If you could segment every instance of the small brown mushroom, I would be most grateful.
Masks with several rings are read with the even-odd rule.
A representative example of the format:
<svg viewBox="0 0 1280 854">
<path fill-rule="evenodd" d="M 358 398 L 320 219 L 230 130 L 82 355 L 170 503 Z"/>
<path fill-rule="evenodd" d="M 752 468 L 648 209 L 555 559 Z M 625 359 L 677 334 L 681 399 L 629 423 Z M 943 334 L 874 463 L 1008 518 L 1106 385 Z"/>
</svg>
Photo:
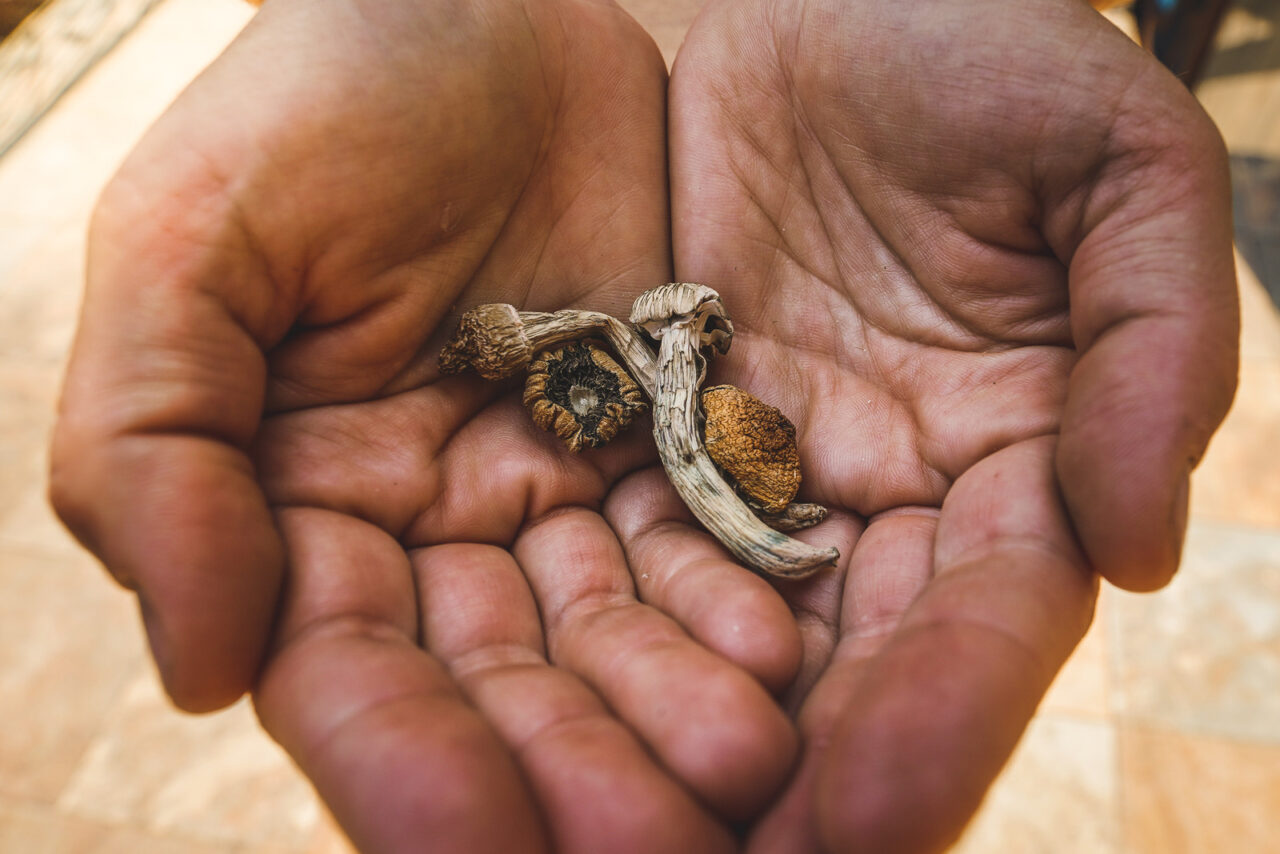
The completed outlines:
<svg viewBox="0 0 1280 854">
<path fill-rule="evenodd" d="M 643 393 L 631 376 L 597 342 L 585 341 L 570 344 L 541 354 L 530 364 L 523 399 L 537 425 L 542 429 L 555 432 L 572 453 L 604 445 L 648 408 Z"/>
<path fill-rule="evenodd" d="M 698 391 L 705 369 L 704 353 L 728 351 L 734 330 L 717 292 L 705 286 L 691 283 L 672 283 L 645 292 L 634 302 L 630 321 L 658 341 L 653 394 L 654 437 L 662 463 L 678 493 L 696 517 L 738 558 L 757 571 L 780 577 L 802 578 L 836 562 L 839 553 L 835 548 L 819 549 L 788 537 L 767 526 L 725 480 L 707 452 L 701 435 Z"/>
<path fill-rule="evenodd" d="M 484 304 L 467 311 L 460 320 L 458 328 L 440 353 L 439 364 L 443 373 L 452 374 L 472 368 L 484 378 L 494 380 L 510 377 L 528 366 L 539 351 L 595 335 L 603 337 L 626 365 L 631 375 L 648 396 L 653 394 L 654 356 L 638 331 L 609 315 L 593 311 L 564 310 L 551 313 L 520 311 L 509 304 Z"/>
<path fill-rule="evenodd" d="M 778 532 L 798 530 L 821 522 L 827 512 L 818 505 L 789 503 L 796 490 L 762 491 L 750 471 L 770 468 L 761 455 L 736 479 L 751 485 L 729 484 L 704 446 L 699 394 L 708 356 L 728 351 L 734 329 L 716 292 L 704 285 L 674 282 L 643 293 L 632 307 L 631 326 L 603 313 L 586 311 L 526 312 L 504 304 L 481 305 L 467 312 L 439 358 L 442 371 L 453 374 L 471 367 L 486 379 L 503 379 L 530 365 L 539 352 L 593 335 L 605 339 L 626 368 L 602 366 L 594 350 L 590 362 L 621 381 L 629 373 L 639 390 L 620 392 L 622 409 L 597 411 L 601 398 L 588 384 L 572 383 L 548 397 L 554 374 L 566 368 L 551 364 L 579 358 L 566 347 L 538 367 L 526 387 L 526 399 L 539 426 L 555 431 L 573 450 L 603 444 L 644 407 L 639 389 L 653 400 L 654 434 L 660 458 L 675 487 L 697 518 L 738 558 L 754 570 L 781 577 L 801 578 L 837 561 L 838 550 L 814 548 Z M 656 357 L 641 331 L 659 344 Z M 778 413 L 776 428 L 790 423 Z M 762 454 L 767 443 L 757 439 L 758 451 Z M 790 453 L 795 454 L 793 430 Z"/>
<path fill-rule="evenodd" d="M 794 425 L 776 408 L 732 385 L 719 385 L 702 390 L 701 401 L 705 416 L 704 439 L 707 451 L 715 463 L 732 477 L 737 486 L 766 511 L 780 513 L 794 498 L 801 480 L 800 464 Z"/>
<path fill-rule="evenodd" d="M 534 352 L 518 310 L 507 304 L 484 304 L 467 311 L 461 318 L 457 331 L 441 352 L 439 360 L 442 371 L 449 374 L 458 373 L 470 367 L 486 379 L 500 379 L 511 375 L 530 363 Z"/>
<path fill-rule="evenodd" d="M 704 443 L 708 454 L 742 495 L 753 512 L 768 526 L 781 531 L 796 531 L 818 524 L 826 518 L 827 512 L 821 505 L 793 502 L 801 481 L 801 474 L 795 427 L 778 409 L 733 385 L 717 385 L 703 390 L 700 397 L 704 416 Z"/>
</svg>

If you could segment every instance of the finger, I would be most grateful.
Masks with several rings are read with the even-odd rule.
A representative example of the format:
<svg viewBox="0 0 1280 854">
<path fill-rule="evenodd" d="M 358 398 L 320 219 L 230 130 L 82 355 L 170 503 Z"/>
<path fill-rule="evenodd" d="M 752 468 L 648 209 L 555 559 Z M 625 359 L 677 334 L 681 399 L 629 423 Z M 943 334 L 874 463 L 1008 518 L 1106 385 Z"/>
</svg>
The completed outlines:
<svg viewBox="0 0 1280 854">
<path fill-rule="evenodd" d="M 1077 214 L 1083 238 L 1075 245 L 1059 246 L 1060 257 L 1070 257 L 1071 319 L 1080 359 L 1071 376 L 1057 461 L 1063 492 L 1082 543 L 1092 562 L 1110 581 L 1132 590 L 1150 590 L 1165 584 L 1177 568 L 1185 526 L 1189 475 L 1228 408 L 1236 386 L 1238 315 L 1233 268 L 1229 184 L 1225 152 L 1215 129 L 1183 88 L 1170 78 L 1158 82 L 1172 90 L 1163 113 L 1153 116 L 1151 105 L 1165 102 L 1144 91 L 1141 107 L 1125 110 L 1116 123 L 1113 157 Z M 1133 144 L 1148 150 L 1125 150 L 1126 135 L 1139 137 Z"/>
<path fill-rule="evenodd" d="M 248 688 L 260 664 L 279 586 L 282 559 L 279 539 L 244 450 L 259 424 L 265 369 L 259 341 L 271 334 L 262 297 L 232 294 L 224 282 L 253 283 L 245 292 L 271 292 L 256 270 L 236 267 L 253 254 L 230 233 L 210 255 L 173 235 L 192 223 L 168 211 L 140 210 L 141 202 L 119 186 L 103 198 L 90 239 L 89 281 L 79 330 L 68 369 L 52 451 L 49 498 L 66 524 L 120 582 L 138 592 L 154 654 L 167 689 L 177 705 L 197 712 L 231 703 Z M 218 216 L 207 199 L 178 198 L 174 206 L 205 204 L 189 217 Z"/>
<path fill-rule="evenodd" d="M 662 468 L 650 468 L 629 477 L 610 491 L 603 513 L 620 538 L 640 599 L 673 618 L 694 638 L 757 678 L 775 694 L 792 682 L 800 663 L 801 649 L 800 636 L 789 606 L 767 581 L 738 564 L 700 527 L 674 492 Z"/>
<path fill-rule="evenodd" d="M 615 535 L 599 515 L 580 509 L 565 509 L 533 523 L 517 540 L 514 552 L 532 587 L 544 620 L 552 662 L 580 676 L 599 693 L 618 716 L 631 725 L 662 763 L 717 812 L 736 819 L 751 814 L 774 792 L 789 769 L 795 750 L 795 737 L 789 722 L 762 687 L 748 674 L 689 638 L 672 619 L 635 600 L 631 577 Z"/>
<path fill-rule="evenodd" d="M 1053 479 L 1053 439 L 1043 438 L 1011 446 L 981 462 L 958 480 L 944 504 L 938 523 L 934 556 L 936 574 L 903 617 L 901 625 L 855 679 L 817 776 L 817 825 L 823 842 L 834 850 L 939 851 L 958 835 L 1010 753 L 1052 679 L 1088 626 L 1096 591 L 1095 581 L 1075 543 Z"/>
<path fill-rule="evenodd" d="M 516 765 L 496 735 L 460 694 L 444 669 L 416 645 L 417 613 L 408 557 L 391 537 L 367 523 L 328 511 L 298 508 L 282 512 L 280 520 L 290 553 L 290 585 L 282 610 L 279 643 L 255 692 L 256 709 L 265 728 L 290 754 L 313 783 L 358 848 L 366 852 L 416 852 L 429 842 L 433 851 L 452 852 L 545 850 L 542 826 Z"/>
<path fill-rule="evenodd" d="M 544 814 L 552 849 L 562 852 L 597 852 L 732 851 L 734 843 L 726 830 L 656 763 L 628 728 L 611 715 L 601 700 L 575 676 L 547 664 L 538 614 L 530 589 L 513 558 L 505 550 L 481 545 L 452 545 L 419 550 L 413 554 L 428 648 L 443 662 L 467 696 L 496 729 L 518 761 Z"/>
<path fill-rule="evenodd" d="M 902 617 L 933 574 L 934 537 L 938 513 L 933 508 L 902 508 L 873 518 L 852 551 L 839 610 L 840 642 L 822 662 L 822 675 L 805 697 L 796 720 L 805 748 L 803 758 L 785 793 L 753 829 L 747 849 L 756 854 L 779 854 L 821 850 L 815 807 L 819 772 L 841 714 L 850 705 L 859 677 L 896 629 Z"/>
</svg>

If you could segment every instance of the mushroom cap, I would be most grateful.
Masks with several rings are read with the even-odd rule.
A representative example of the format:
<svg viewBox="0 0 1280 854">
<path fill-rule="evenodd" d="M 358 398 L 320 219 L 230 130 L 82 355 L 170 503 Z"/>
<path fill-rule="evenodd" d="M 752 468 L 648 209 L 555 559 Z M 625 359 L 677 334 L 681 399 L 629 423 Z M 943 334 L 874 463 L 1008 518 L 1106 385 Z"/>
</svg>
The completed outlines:
<svg viewBox="0 0 1280 854">
<path fill-rule="evenodd" d="M 439 363 L 443 372 L 449 374 L 461 372 L 469 367 L 474 369 L 484 378 L 493 380 L 510 376 L 529 364 L 533 352 L 518 311 L 513 306 L 505 304 L 482 304 L 466 312 L 460 320 L 458 329 L 439 355 Z"/>
<path fill-rule="evenodd" d="M 770 512 L 779 513 L 795 498 L 801 478 L 795 427 L 778 409 L 731 385 L 718 385 L 706 389 L 700 394 L 705 417 L 704 444 L 711 459 L 731 477 L 740 490 Z"/>
<path fill-rule="evenodd" d="M 523 400 L 538 427 L 555 433 L 573 453 L 604 445 L 648 408 L 642 391 L 625 369 L 600 345 L 593 341 L 582 341 L 540 353 L 529 366 Z"/>
<path fill-rule="evenodd" d="M 700 346 L 713 348 L 722 355 L 728 351 L 733 333 L 732 323 L 718 293 L 710 287 L 694 283 L 669 283 L 644 291 L 633 304 L 629 321 L 655 338 L 660 338 L 666 326 L 683 319 L 692 319 Z"/>
</svg>

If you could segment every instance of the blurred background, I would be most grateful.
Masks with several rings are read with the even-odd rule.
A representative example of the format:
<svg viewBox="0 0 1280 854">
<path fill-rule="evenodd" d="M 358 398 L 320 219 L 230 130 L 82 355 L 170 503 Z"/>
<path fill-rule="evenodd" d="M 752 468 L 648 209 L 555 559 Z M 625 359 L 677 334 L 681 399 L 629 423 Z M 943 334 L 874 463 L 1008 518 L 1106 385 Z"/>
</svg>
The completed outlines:
<svg viewBox="0 0 1280 854">
<path fill-rule="evenodd" d="M 0 852 L 100 854 L 335 854 L 351 850 L 306 783 L 257 725 L 246 702 L 204 718 L 183 716 L 168 706 L 150 666 L 133 604 L 63 532 L 45 505 L 46 440 L 78 307 L 87 219 L 97 192 L 145 128 L 246 23 L 254 10 L 234 0 L 0 0 L 0 362 Z M 1231 155 L 1244 332 L 1241 384 L 1235 406 L 1193 482 L 1191 522 L 1182 572 L 1167 589 L 1143 597 L 1104 589 L 1096 622 L 1044 702 L 1020 747 L 956 850 L 976 852 L 1269 852 L 1280 850 L 1280 302 L 1280 1 L 1143 0 L 1132 5 L 1101 2 L 1112 21 L 1142 41 L 1191 85 L 1227 139 Z M 669 63 L 701 0 L 621 0 L 658 40 Z"/>
</svg>

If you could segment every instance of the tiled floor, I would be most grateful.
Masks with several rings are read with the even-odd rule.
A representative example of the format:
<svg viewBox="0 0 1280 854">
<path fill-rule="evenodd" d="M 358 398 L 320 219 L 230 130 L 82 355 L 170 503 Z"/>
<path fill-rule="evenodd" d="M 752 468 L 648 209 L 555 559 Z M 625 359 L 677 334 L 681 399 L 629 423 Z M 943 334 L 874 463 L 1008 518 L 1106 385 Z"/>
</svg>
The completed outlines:
<svg viewBox="0 0 1280 854">
<path fill-rule="evenodd" d="M 234 0 L 167 0 L 119 49 L 69 94 L 0 164 L 0 721 L 0 853 L 96 854 L 344 852 L 347 845 L 281 752 L 259 732 L 246 703 L 205 718 L 182 717 L 167 706 L 152 675 L 132 605 L 63 534 L 44 505 L 45 441 L 64 355 L 75 320 L 86 218 L 97 190 L 148 122 L 248 19 L 251 10 Z M 1197 477 L 1184 570 L 1167 590 L 1145 597 L 1105 591 L 1096 623 L 1050 693 L 1018 752 L 958 848 L 965 852 L 1265 852 L 1280 844 L 1280 468 L 1275 449 L 1280 432 L 1280 315 L 1247 265 L 1240 266 L 1245 326 L 1241 394 Z M 1208 77 L 1200 93 L 1238 155 L 1280 159 L 1280 72 L 1273 61 L 1239 71 L 1240 58 L 1260 55 L 1255 44 Z M 656 34 L 669 60 L 699 0 L 631 0 L 625 3 Z M 1234 48 L 1280 36 L 1244 2 L 1223 32 Z"/>
</svg>

